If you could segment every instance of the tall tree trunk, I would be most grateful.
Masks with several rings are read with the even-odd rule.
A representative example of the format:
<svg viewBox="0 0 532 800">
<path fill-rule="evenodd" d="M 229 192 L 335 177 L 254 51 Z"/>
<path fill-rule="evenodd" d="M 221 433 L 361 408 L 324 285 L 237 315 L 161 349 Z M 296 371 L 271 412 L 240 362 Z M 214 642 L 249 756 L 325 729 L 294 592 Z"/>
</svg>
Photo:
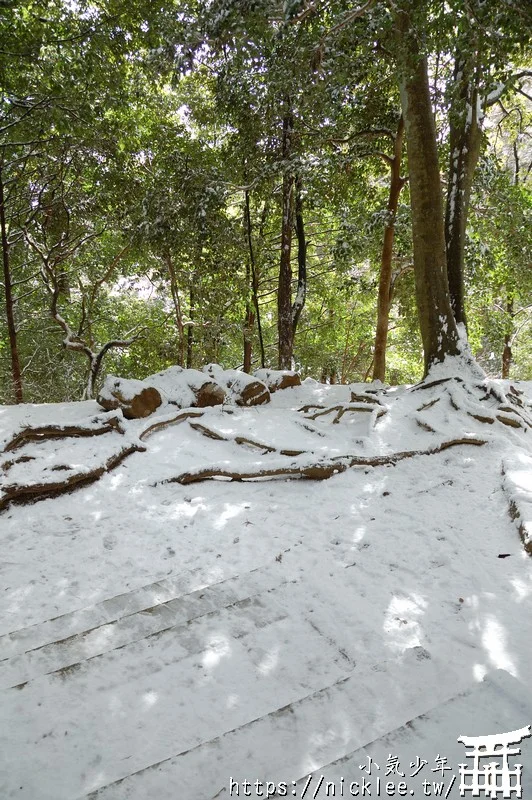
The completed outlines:
<svg viewBox="0 0 532 800">
<path fill-rule="evenodd" d="M 502 356 L 502 378 L 507 380 L 510 376 L 510 370 L 512 362 L 512 333 L 507 333 L 504 338 L 504 346 Z M 507 302 L 507 313 L 513 321 L 514 311 L 514 306 L 513 297 L 510 297 Z"/>
<path fill-rule="evenodd" d="M 287 109 L 283 118 L 282 151 L 283 164 L 284 168 L 282 194 L 282 214 L 281 249 L 277 300 L 278 310 L 278 335 L 279 369 L 290 369 L 292 364 L 292 350 L 293 346 L 291 286 L 292 277 L 291 262 L 291 250 L 294 208 L 294 176 L 289 164 L 292 148 L 293 124 L 293 116 L 287 100 Z"/>
<path fill-rule="evenodd" d="M 2 169 L 0 164 L 0 222 L 3 262 L 3 269 L 6 315 L 10 348 L 12 377 L 15 401 L 17 404 L 23 402 L 22 376 L 18 349 L 17 332 L 14 314 L 14 303 L 11 278 L 9 245 L 6 220 L 4 186 Z"/>
<path fill-rule="evenodd" d="M 454 69 L 454 93 L 449 122 L 450 157 L 448 174 L 445 222 L 446 258 L 451 305 L 456 322 L 467 326 L 464 298 L 464 273 L 466 228 L 473 178 L 480 154 L 482 138 L 478 89 L 475 85 L 475 66 L 467 63 L 465 59 L 456 57 Z"/>
<path fill-rule="evenodd" d="M 401 175 L 402 150 L 404 134 L 404 120 L 401 114 L 394 141 L 394 154 L 390 162 L 390 184 L 387 208 L 387 217 L 382 246 L 377 313 L 377 321 L 374 353 L 373 380 L 385 381 L 386 354 L 391 298 L 392 264 L 393 247 L 395 231 L 396 216 L 400 194 L 405 182 Z"/>
<path fill-rule="evenodd" d="M 443 361 L 446 355 L 458 355 L 458 334 L 450 303 L 447 273 L 443 209 L 435 125 L 430 98 L 426 58 L 420 53 L 418 33 L 412 25 L 410 13 L 415 7 L 415 0 L 401 0 L 395 12 L 395 23 L 400 93 L 406 133 L 412 217 L 414 266 L 417 304 L 424 355 L 424 373 L 426 374 L 433 363 Z"/>
<path fill-rule="evenodd" d="M 244 329 L 244 371 L 250 374 L 251 370 L 252 347 L 251 338 L 253 326 L 256 318 L 261 358 L 261 365 L 264 369 L 265 363 L 265 353 L 258 296 L 258 286 L 259 282 L 253 244 L 250 199 L 249 190 L 245 191 L 245 225 L 248 243 L 249 259 L 246 266 L 247 292 L 251 291 L 254 312 L 248 299 L 246 303 L 246 315 Z"/>
<path fill-rule="evenodd" d="M 167 253 L 165 259 L 170 279 L 170 285 L 172 297 L 174 305 L 176 325 L 177 325 L 179 338 L 179 343 L 178 366 L 184 366 L 185 342 L 184 328 L 176 273 L 175 268 L 171 254 Z"/>
<path fill-rule="evenodd" d="M 296 296 L 292 308 L 292 348 L 295 338 L 298 322 L 306 301 L 307 285 L 307 244 L 304 225 L 303 210 L 302 179 L 297 175 L 295 182 L 295 227 L 298 246 L 298 280 Z"/>
<path fill-rule="evenodd" d="M 243 359 L 243 371 L 248 374 L 251 373 L 252 353 L 252 341 L 251 339 L 255 316 L 248 296 L 246 303 L 246 307 L 244 324 Z M 246 278 L 248 291 L 249 291 L 251 280 L 251 271 L 249 263 L 248 261 L 246 264 Z"/>
<path fill-rule="evenodd" d="M 191 278 L 189 294 L 189 316 L 190 324 L 188 325 L 187 336 L 187 349 L 186 366 L 188 369 L 192 368 L 193 362 L 194 334 L 195 303 L 195 274 Z"/>
</svg>

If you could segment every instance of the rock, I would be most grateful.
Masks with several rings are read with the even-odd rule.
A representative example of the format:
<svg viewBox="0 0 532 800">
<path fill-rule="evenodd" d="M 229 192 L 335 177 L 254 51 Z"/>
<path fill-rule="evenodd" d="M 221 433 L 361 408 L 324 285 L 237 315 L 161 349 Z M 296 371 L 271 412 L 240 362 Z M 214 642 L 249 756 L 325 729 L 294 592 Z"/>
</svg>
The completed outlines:
<svg viewBox="0 0 532 800">
<path fill-rule="evenodd" d="M 196 400 L 195 405 L 201 408 L 209 406 L 222 405 L 226 397 L 226 392 L 218 383 L 211 381 L 206 381 L 198 388 L 193 390 L 196 396 Z"/>
<path fill-rule="evenodd" d="M 118 378 L 109 374 L 106 379 L 102 388 L 97 398 L 97 402 L 106 410 L 114 410 L 120 408 L 127 419 L 135 419 L 147 417 L 153 413 L 162 403 L 161 393 L 154 387 L 148 386 L 143 382 L 137 380 Z"/>
<path fill-rule="evenodd" d="M 204 407 L 222 404 L 226 396 L 226 391 L 217 381 L 213 380 L 203 372 L 193 369 L 184 369 L 178 366 L 172 366 L 165 370 L 150 376 L 144 380 L 144 384 L 156 387 L 167 402 L 180 408 L 193 407 Z"/>
<path fill-rule="evenodd" d="M 254 376 L 264 383 L 268 388 L 270 392 L 274 392 L 278 390 L 300 386 L 301 384 L 301 379 L 298 373 L 294 371 L 285 370 L 260 369 L 254 372 Z"/>
<path fill-rule="evenodd" d="M 214 364 L 210 364 L 204 367 L 204 372 L 211 376 L 217 383 L 226 387 L 229 391 L 230 396 L 235 403 L 240 406 L 253 406 L 268 403 L 270 400 L 270 393 L 265 383 L 252 376 L 238 370 L 224 370 L 220 365 Z"/>
<path fill-rule="evenodd" d="M 270 402 L 270 392 L 265 384 L 259 380 L 253 379 L 245 381 L 239 378 L 232 383 L 230 389 L 237 405 L 242 406 L 251 406 L 264 404 Z M 248 378 L 251 376 L 245 376 Z"/>
</svg>

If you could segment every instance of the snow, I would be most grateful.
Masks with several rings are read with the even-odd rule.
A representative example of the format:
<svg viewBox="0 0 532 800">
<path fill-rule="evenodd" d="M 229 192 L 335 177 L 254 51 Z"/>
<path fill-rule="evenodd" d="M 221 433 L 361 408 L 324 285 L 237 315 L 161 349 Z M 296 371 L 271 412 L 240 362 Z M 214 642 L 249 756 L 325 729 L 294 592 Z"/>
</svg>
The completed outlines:
<svg viewBox="0 0 532 800">
<path fill-rule="evenodd" d="M 158 431 L 118 467 L 87 487 L 33 504 L 10 506 L 0 514 L 2 605 L 0 623 L 0 797 L 22 800 L 122 800 L 203 800 L 229 797 L 230 779 L 284 781 L 300 796 L 310 774 L 312 793 L 322 773 L 330 780 L 358 780 L 368 753 L 383 767 L 390 752 L 399 754 L 403 762 L 447 756 L 455 774 L 465 752 L 457 736 L 498 733 L 531 723 L 530 665 L 532 661 L 532 566 L 508 511 L 510 498 L 527 514 L 532 505 L 531 432 L 481 423 L 467 413 L 477 406 L 467 387 L 485 378 L 463 356 L 466 384 L 449 379 L 447 392 L 430 409 L 420 410 L 442 390 L 362 384 L 328 386 L 306 379 L 301 386 L 273 393 L 269 405 L 250 408 L 220 406 L 202 410 L 201 423 L 224 439 L 208 439 L 186 421 Z M 461 445 L 437 454 L 414 456 L 393 466 L 355 467 L 324 481 L 274 479 L 243 482 L 215 480 L 183 485 L 168 480 L 216 463 L 237 473 L 264 466 L 429 449 L 457 436 L 486 440 L 482 447 Z M 166 405 L 146 420 L 120 421 L 125 430 L 94 437 L 30 443 L 13 455 L 30 454 L 34 460 L 9 467 L 9 481 L 40 480 L 59 465 L 88 471 L 154 423 L 175 417 Z M 113 416 L 88 403 L 0 407 L 0 435 L 4 444 L 23 426 L 76 422 L 89 426 Z M 367 397 L 375 390 L 387 413 L 378 418 L 371 409 L 352 410 L 334 424 L 335 411 L 312 419 L 300 407 L 349 404 L 352 390 Z M 495 381 L 484 413 L 492 415 L 511 384 Z M 286 450 L 305 450 L 301 456 L 284 456 L 237 443 L 238 437 Z M 453 378 L 457 360 L 434 366 L 430 380 Z M 170 395 L 180 376 L 167 371 L 159 376 L 159 386 Z M 522 745 L 525 787 L 530 787 L 530 739 Z M 464 411 L 455 412 L 448 397 Z"/>
<path fill-rule="evenodd" d="M 146 388 L 146 384 L 142 380 L 120 378 L 112 375 L 108 375 L 100 392 L 99 396 L 106 400 L 114 401 L 114 392 L 118 391 L 122 399 L 126 402 L 133 400 L 136 396 Z"/>
<path fill-rule="evenodd" d="M 184 408 L 191 406 L 195 403 L 196 396 L 194 390 L 200 389 L 205 383 L 207 379 L 204 373 L 198 370 L 189 369 L 185 370 L 181 367 L 177 366 L 172 366 L 163 371 L 150 376 L 144 379 L 143 383 L 148 386 L 152 386 L 159 390 L 165 402 Z"/>
</svg>

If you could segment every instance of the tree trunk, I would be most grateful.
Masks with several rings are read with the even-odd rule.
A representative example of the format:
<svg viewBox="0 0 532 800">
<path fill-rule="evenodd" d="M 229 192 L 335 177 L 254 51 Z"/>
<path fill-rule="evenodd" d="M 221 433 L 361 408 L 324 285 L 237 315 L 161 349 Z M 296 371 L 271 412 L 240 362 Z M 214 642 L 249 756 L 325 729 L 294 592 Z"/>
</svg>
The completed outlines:
<svg viewBox="0 0 532 800">
<path fill-rule="evenodd" d="M 394 144 L 394 154 L 390 164 L 390 186 L 387 207 L 387 218 L 382 245 L 377 315 L 374 355 L 373 380 L 385 381 L 386 361 L 386 352 L 391 300 L 392 261 L 396 216 L 400 193 L 405 181 L 401 177 L 401 170 L 402 150 L 404 134 L 404 122 L 402 114 L 396 132 Z"/>
<path fill-rule="evenodd" d="M 184 328 L 181 310 L 181 304 L 180 300 L 176 274 L 173 260 L 169 252 L 165 257 L 165 259 L 170 279 L 170 285 L 172 297 L 174 305 L 176 324 L 178 329 L 179 341 L 179 345 L 178 366 L 184 366 L 185 337 L 184 332 Z"/>
<path fill-rule="evenodd" d="M 278 307 L 278 335 L 279 369 L 290 369 L 292 365 L 292 352 L 293 346 L 291 284 L 292 279 L 291 260 L 291 248 L 294 210 L 293 212 L 294 177 L 288 162 L 291 154 L 293 129 L 293 117 L 289 106 L 283 118 L 282 156 L 284 169 L 282 195 L 282 215 L 281 248 L 277 303 Z"/>
<path fill-rule="evenodd" d="M 506 335 L 504 339 L 505 343 L 502 356 L 502 379 L 508 379 L 510 376 L 510 369 L 512 361 L 511 335 Z"/>
<path fill-rule="evenodd" d="M 510 376 L 510 370 L 512 362 L 512 333 L 507 333 L 504 338 L 504 347 L 502 355 L 502 378 L 507 380 Z M 507 312 L 511 319 L 513 319 L 514 313 L 514 307 L 513 298 L 510 298 L 507 303 Z"/>
<path fill-rule="evenodd" d="M 192 275 L 189 293 L 189 315 L 190 323 L 187 332 L 187 352 L 186 365 L 187 369 L 191 369 L 193 362 L 194 332 L 195 303 L 195 288 L 194 286 L 195 276 Z"/>
<path fill-rule="evenodd" d="M 451 305 L 456 323 L 467 325 L 464 301 L 464 272 L 466 228 L 473 177 L 480 153 L 482 137 L 479 116 L 480 105 L 471 65 L 466 64 L 464 59 L 456 58 L 454 70 L 454 94 L 449 121 L 450 131 L 449 137 L 450 151 L 445 219 L 446 258 Z"/>
<path fill-rule="evenodd" d="M 1 165 L 0 168 L 0 222 L 3 262 L 3 270 L 6 314 L 11 358 L 11 369 L 15 400 L 17 404 L 23 402 L 22 376 L 18 349 L 17 332 L 14 314 L 14 305 L 10 267 L 9 252 L 9 245 L 6 222 L 4 186 Z"/>
<path fill-rule="evenodd" d="M 303 211 L 302 181 L 300 176 L 297 176 L 295 182 L 295 225 L 298 248 L 298 282 L 296 296 L 292 308 L 292 348 L 300 316 L 306 302 L 307 282 L 307 244 L 304 226 Z"/>
<path fill-rule="evenodd" d="M 246 316 L 244 326 L 244 372 L 251 373 L 252 346 L 251 337 L 254 323 L 256 318 L 260 350 L 261 354 L 261 365 L 263 369 L 265 365 L 265 354 L 258 296 L 258 276 L 253 245 L 250 200 L 249 190 L 245 191 L 245 225 L 248 243 L 249 257 L 246 267 L 247 291 L 251 291 L 254 311 L 252 309 L 249 299 L 249 294 L 246 304 Z"/>
<path fill-rule="evenodd" d="M 395 13 L 395 20 L 400 94 L 406 133 L 412 217 L 414 266 L 418 314 L 424 353 L 424 370 L 425 376 L 433 363 L 443 361 L 446 355 L 458 355 L 458 334 L 450 303 L 447 273 L 443 209 L 435 125 L 430 98 L 426 58 L 419 52 L 418 33 L 412 26 L 409 12 L 416 4 L 411 0 L 402 0 Z"/>
</svg>

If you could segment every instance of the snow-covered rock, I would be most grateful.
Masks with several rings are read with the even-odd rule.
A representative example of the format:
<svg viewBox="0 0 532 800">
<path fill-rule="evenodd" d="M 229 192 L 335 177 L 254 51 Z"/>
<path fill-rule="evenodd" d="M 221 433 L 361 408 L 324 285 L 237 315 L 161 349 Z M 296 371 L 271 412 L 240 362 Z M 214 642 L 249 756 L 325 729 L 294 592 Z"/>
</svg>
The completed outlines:
<svg viewBox="0 0 532 800">
<path fill-rule="evenodd" d="M 115 376 L 108 375 L 98 396 L 97 401 L 104 409 L 109 411 L 120 408 L 127 419 L 135 419 L 147 417 L 155 411 L 162 403 L 161 394 L 156 388 L 138 380 L 120 378 Z"/>
<path fill-rule="evenodd" d="M 278 390 L 299 386 L 301 385 L 301 379 L 298 373 L 294 371 L 286 370 L 260 369 L 255 371 L 254 376 L 267 385 L 270 392 L 274 392 Z"/>
<path fill-rule="evenodd" d="M 223 386 L 217 381 L 210 380 L 203 371 L 192 369 L 184 369 L 178 366 L 172 366 L 165 370 L 145 378 L 144 383 L 155 387 L 162 395 L 167 403 L 183 408 L 190 407 L 203 407 L 219 405 L 223 403 L 226 396 Z"/>
<path fill-rule="evenodd" d="M 242 406 L 250 406 L 261 405 L 270 401 L 270 391 L 265 383 L 257 378 L 247 374 L 238 370 L 224 370 L 220 365 L 214 364 L 209 364 L 204 367 L 204 372 L 210 376 L 218 383 L 224 386 L 228 389 L 230 396 L 237 405 Z"/>
</svg>

